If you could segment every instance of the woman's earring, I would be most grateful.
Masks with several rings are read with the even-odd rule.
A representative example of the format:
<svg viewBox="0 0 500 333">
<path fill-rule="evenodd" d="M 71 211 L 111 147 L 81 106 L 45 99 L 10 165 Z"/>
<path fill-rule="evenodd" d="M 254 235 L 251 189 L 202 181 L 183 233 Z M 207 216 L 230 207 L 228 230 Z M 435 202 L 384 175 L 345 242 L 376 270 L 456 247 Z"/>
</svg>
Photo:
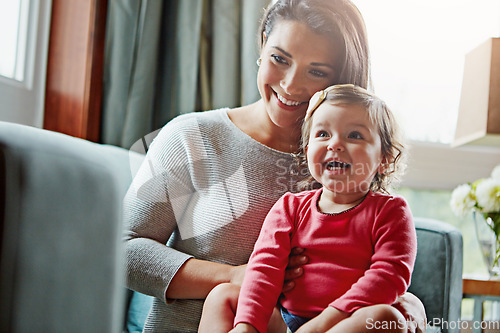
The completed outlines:
<svg viewBox="0 0 500 333">
<path fill-rule="evenodd" d="M 260 66 L 262 61 L 261 57 L 260 59 L 259 57 L 256 62 L 258 66 Z"/>
</svg>

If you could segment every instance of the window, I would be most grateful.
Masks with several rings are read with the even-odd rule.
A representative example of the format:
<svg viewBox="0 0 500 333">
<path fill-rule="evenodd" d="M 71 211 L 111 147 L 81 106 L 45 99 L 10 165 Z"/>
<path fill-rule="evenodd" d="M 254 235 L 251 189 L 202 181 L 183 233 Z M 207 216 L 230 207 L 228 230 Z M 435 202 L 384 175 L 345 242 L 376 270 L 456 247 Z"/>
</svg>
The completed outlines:
<svg viewBox="0 0 500 333">
<path fill-rule="evenodd" d="M 0 111 L 0 121 L 9 121 L 39 127 L 43 127 L 43 117 L 45 86 L 48 40 L 50 24 L 51 6 L 52 0 L 0 0 L 0 100 L 2 104 Z"/>
<path fill-rule="evenodd" d="M 449 144 L 453 142 L 460 97 L 465 55 L 490 38 L 500 36 L 500 0 L 353 0 L 360 10 L 366 23 L 372 58 L 372 71 L 375 91 L 397 115 L 411 144 L 408 171 L 403 180 L 403 187 L 396 191 L 406 198 L 415 216 L 428 217 L 452 224 L 462 232 L 464 243 L 464 274 L 487 275 L 486 267 L 482 260 L 472 217 L 458 218 L 451 211 L 449 203 L 454 186 L 489 175 L 494 165 L 500 163 L 500 149 L 496 147 L 470 147 L 450 148 Z M 472 317 L 472 304 L 464 300 L 462 316 L 468 318 Z"/>
<path fill-rule="evenodd" d="M 500 36 L 500 1 L 496 0 L 361 0 L 353 0 L 365 17 L 372 57 L 372 70 L 375 92 L 384 99 L 398 116 L 407 136 L 412 140 L 448 143 L 453 141 L 460 96 L 465 55 L 488 39 Z"/>
<path fill-rule="evenodd" d="M 23 81 L 25 76 L 26 49 L 27 45 L 28 30 L 29 0 L 2 0 L 0 3 L 0 28 L 2 32 L 0 35 L 0 43 L 2 50 L 0 54 L 0 75 L 18 81 Z"/>
</svg>

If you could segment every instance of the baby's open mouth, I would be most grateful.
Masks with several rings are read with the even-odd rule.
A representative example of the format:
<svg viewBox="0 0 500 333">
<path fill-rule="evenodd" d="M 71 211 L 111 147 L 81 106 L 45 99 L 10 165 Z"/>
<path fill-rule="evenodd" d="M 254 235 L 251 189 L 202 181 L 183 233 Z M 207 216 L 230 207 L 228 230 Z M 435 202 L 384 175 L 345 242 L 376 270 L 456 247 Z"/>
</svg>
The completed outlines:
<svg viewBox="0 0 500 333">
<path fill-rule="evenodd" d="M 326 167 L 329 170 L 333 170 L 346 169 L 350 167 L 350 164 L 339 161 L 329 161 L 331 162 L 327 162 Z"/>
</svg>

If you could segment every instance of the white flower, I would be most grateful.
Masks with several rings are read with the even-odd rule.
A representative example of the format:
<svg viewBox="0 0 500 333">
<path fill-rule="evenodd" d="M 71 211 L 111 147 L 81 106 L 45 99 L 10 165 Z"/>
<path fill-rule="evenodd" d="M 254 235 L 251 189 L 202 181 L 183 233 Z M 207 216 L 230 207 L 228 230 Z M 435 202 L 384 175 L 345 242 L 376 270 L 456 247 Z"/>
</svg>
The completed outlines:
<svg viewBox="0 0 500 333">
<path fill-rule="evenodd" d="M 475 193 L 478 204 L 482 208 L 481 210 L 485 213 L 500 212 L 500 179 L 488 178 L 485 179 L 477 185 Z"/>
<path fill-rule="evenodd" d="M 456 215 L 460 216 L 464 216 L 471 211 L 475 204 L 474 200 L 471 193 L 472 189 L 469 184 L 462 184 L 455 188 L 455 189 L 452 193 L 450 204 L 451 208 Z"/>
<path fill-rule="evenodd" d="M 500 180 L 500 165 L 499 165 L 495 167 L 492 172 L 491 177 L 491 178 L 495 179 Z"/>
</svg>

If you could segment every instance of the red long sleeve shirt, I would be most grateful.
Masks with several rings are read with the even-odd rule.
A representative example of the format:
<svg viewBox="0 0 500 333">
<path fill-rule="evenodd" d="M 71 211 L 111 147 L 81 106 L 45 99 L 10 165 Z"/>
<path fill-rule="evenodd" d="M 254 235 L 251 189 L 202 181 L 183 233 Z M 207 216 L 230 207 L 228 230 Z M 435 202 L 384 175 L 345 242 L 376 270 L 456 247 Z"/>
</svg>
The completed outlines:
<svg viewBox="0 0 500 333">
<path fill-rule="evenodd" d="M 305 317 L 314 317 L 328 306 L 350 313 L 362 307 L 377 304 L 391 304 L 408 289 L 416 255 L 416 234 L 410 210 L 404 198 L 370 192 L 358 206 L 338 214 L 325 214 L 318 211 L 317 204 L 322 189 L 293 194 L 288 192 L 280 198 L 267 215 L 247 268 L 238 303 L 235 324 L 242 322 L 250 323 L 261 332 L 266 332 L 267 323 L 281 293 L 285 271 L 291 249 L 295 247 L 305 248 L 309 261 L 304 267 L 304 275 L 295 280 L 296 285 L 293 290 L 283 295 L 280 302 L 290 313 Z"/>
</svg>

